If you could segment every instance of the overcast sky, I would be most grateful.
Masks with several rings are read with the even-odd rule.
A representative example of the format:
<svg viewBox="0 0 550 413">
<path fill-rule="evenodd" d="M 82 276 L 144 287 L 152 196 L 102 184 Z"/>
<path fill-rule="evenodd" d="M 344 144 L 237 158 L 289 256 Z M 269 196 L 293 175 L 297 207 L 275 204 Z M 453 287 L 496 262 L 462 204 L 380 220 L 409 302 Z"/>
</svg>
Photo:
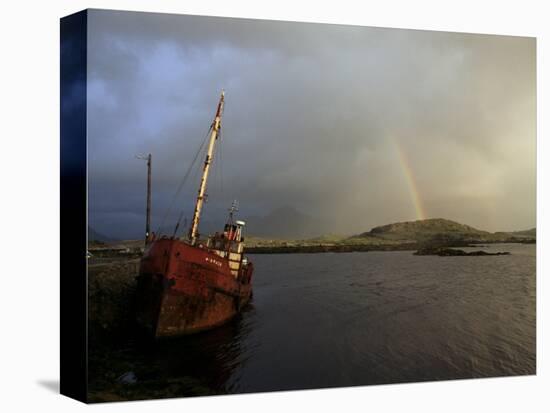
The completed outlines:
<svg viewBox="0 0 550 413">
<path fill-rule="evenodd" d="M 276 208 L 290 206 L 327 224 L 323 232 L 353 234 L 390 222 L 443 217 L 490 231 L 525 229 L 535 227 L 536 147 L 535 39 L 528 38 L 314 24 L 91 10 L 88 23 L 89 224 L 99 232 L 122 238 L 143 232 L 146 163 L 133 158 L 138 153 L 153 153 L 153 227 L 157 226 L 210 125 L 222 87 L 226 92 L 221 147 L 212 170 L 204 221 L 222 215 L 233 199 L 239 200 L 241 217 L 266 215 Z M 166 224 L 172 225 L 181 208 L 190 219 L 196 187 L 195 180 L 183 192 Z"/>
</svg>

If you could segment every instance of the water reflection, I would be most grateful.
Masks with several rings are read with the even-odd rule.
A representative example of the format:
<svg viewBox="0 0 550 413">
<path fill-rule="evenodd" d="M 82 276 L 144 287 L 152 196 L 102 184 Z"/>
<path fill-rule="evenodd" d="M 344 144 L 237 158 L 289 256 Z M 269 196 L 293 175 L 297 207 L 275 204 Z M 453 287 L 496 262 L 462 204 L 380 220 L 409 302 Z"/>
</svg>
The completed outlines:
<svg viewBox="0 0 550 413">
<path fill-rule="evenodd" d="M 246 367 L 248 357 L 243 349 L 247 342 L 255 321 L 255 309 L 252 301 L 237 317 L 230 322 L 213 330 L 194 335 L 164 339 L 154 343 L 138 344 L 136 348 L 136 354 L 144 354 L 144 363 L 150 367 L 149 372 L 142 371 L 137 380 L 168 380 L 189 376 L 198 380 L 214 391 L 222 393 L 231 392 L 240 379 L 237 370 Z"/>
</svg>

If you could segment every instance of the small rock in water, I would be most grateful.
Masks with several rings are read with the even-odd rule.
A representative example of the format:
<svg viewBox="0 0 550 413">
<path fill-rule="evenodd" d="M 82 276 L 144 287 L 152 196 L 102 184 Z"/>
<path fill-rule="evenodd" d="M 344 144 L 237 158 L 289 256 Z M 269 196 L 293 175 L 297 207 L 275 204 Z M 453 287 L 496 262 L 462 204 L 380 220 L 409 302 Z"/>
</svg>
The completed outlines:
<svg viewBox="0 0 550 413">
<path fill-rule="evenodd" d="M 134 384 L 137 382 L 137 378 L 134 372 L 126 372 L 117 379 L 118 382 L 126 384 Z"/>
</svg>

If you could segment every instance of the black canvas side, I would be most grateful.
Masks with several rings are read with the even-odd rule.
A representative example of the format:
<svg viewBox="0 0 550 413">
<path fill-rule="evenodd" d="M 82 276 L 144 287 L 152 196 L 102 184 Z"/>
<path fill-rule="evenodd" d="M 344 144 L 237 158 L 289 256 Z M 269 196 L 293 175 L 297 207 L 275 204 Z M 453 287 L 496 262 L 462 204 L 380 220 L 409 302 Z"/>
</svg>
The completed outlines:
<svg viewBox="0 0 550 413">
<path fill-rule="evenodd" d="M 87 43 L 87 11 L 82 11 L 75 14 L 62 18 L 60 22 L 60 153 L 61 164 L 60 197 L 60 268 L 61 272 L 60 289 L 60 348 L 60 393 L 83 402 L 87 400 L 87 276 L 86 272 L 87 232 L 87 187 L 86 119 Z"/>
</svg>

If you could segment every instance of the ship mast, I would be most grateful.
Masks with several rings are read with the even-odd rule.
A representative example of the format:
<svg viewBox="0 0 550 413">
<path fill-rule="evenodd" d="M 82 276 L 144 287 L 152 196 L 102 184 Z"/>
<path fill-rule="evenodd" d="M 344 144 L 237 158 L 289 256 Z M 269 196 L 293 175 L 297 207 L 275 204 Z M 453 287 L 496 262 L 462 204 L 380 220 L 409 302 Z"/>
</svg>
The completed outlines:
<svg viewBox="0 0 550 413">
<path fill-rule="evenodd" d="M 211 127 L 211 132 L 206 156 L 205 160 L 196 203 L 191 226 L 189 233 L 189 239 L 192 245 L 195 245 L 198 234 L 198 228 L 201 212 L 205 197 L 206 186 L 210 167 L 212 161 L 215 142 L 218 138 L 221 125 L 221 119 L 223 111 L 224 101 L 224 91 L 222 91 L 214 120 Z"/>
</svg>

